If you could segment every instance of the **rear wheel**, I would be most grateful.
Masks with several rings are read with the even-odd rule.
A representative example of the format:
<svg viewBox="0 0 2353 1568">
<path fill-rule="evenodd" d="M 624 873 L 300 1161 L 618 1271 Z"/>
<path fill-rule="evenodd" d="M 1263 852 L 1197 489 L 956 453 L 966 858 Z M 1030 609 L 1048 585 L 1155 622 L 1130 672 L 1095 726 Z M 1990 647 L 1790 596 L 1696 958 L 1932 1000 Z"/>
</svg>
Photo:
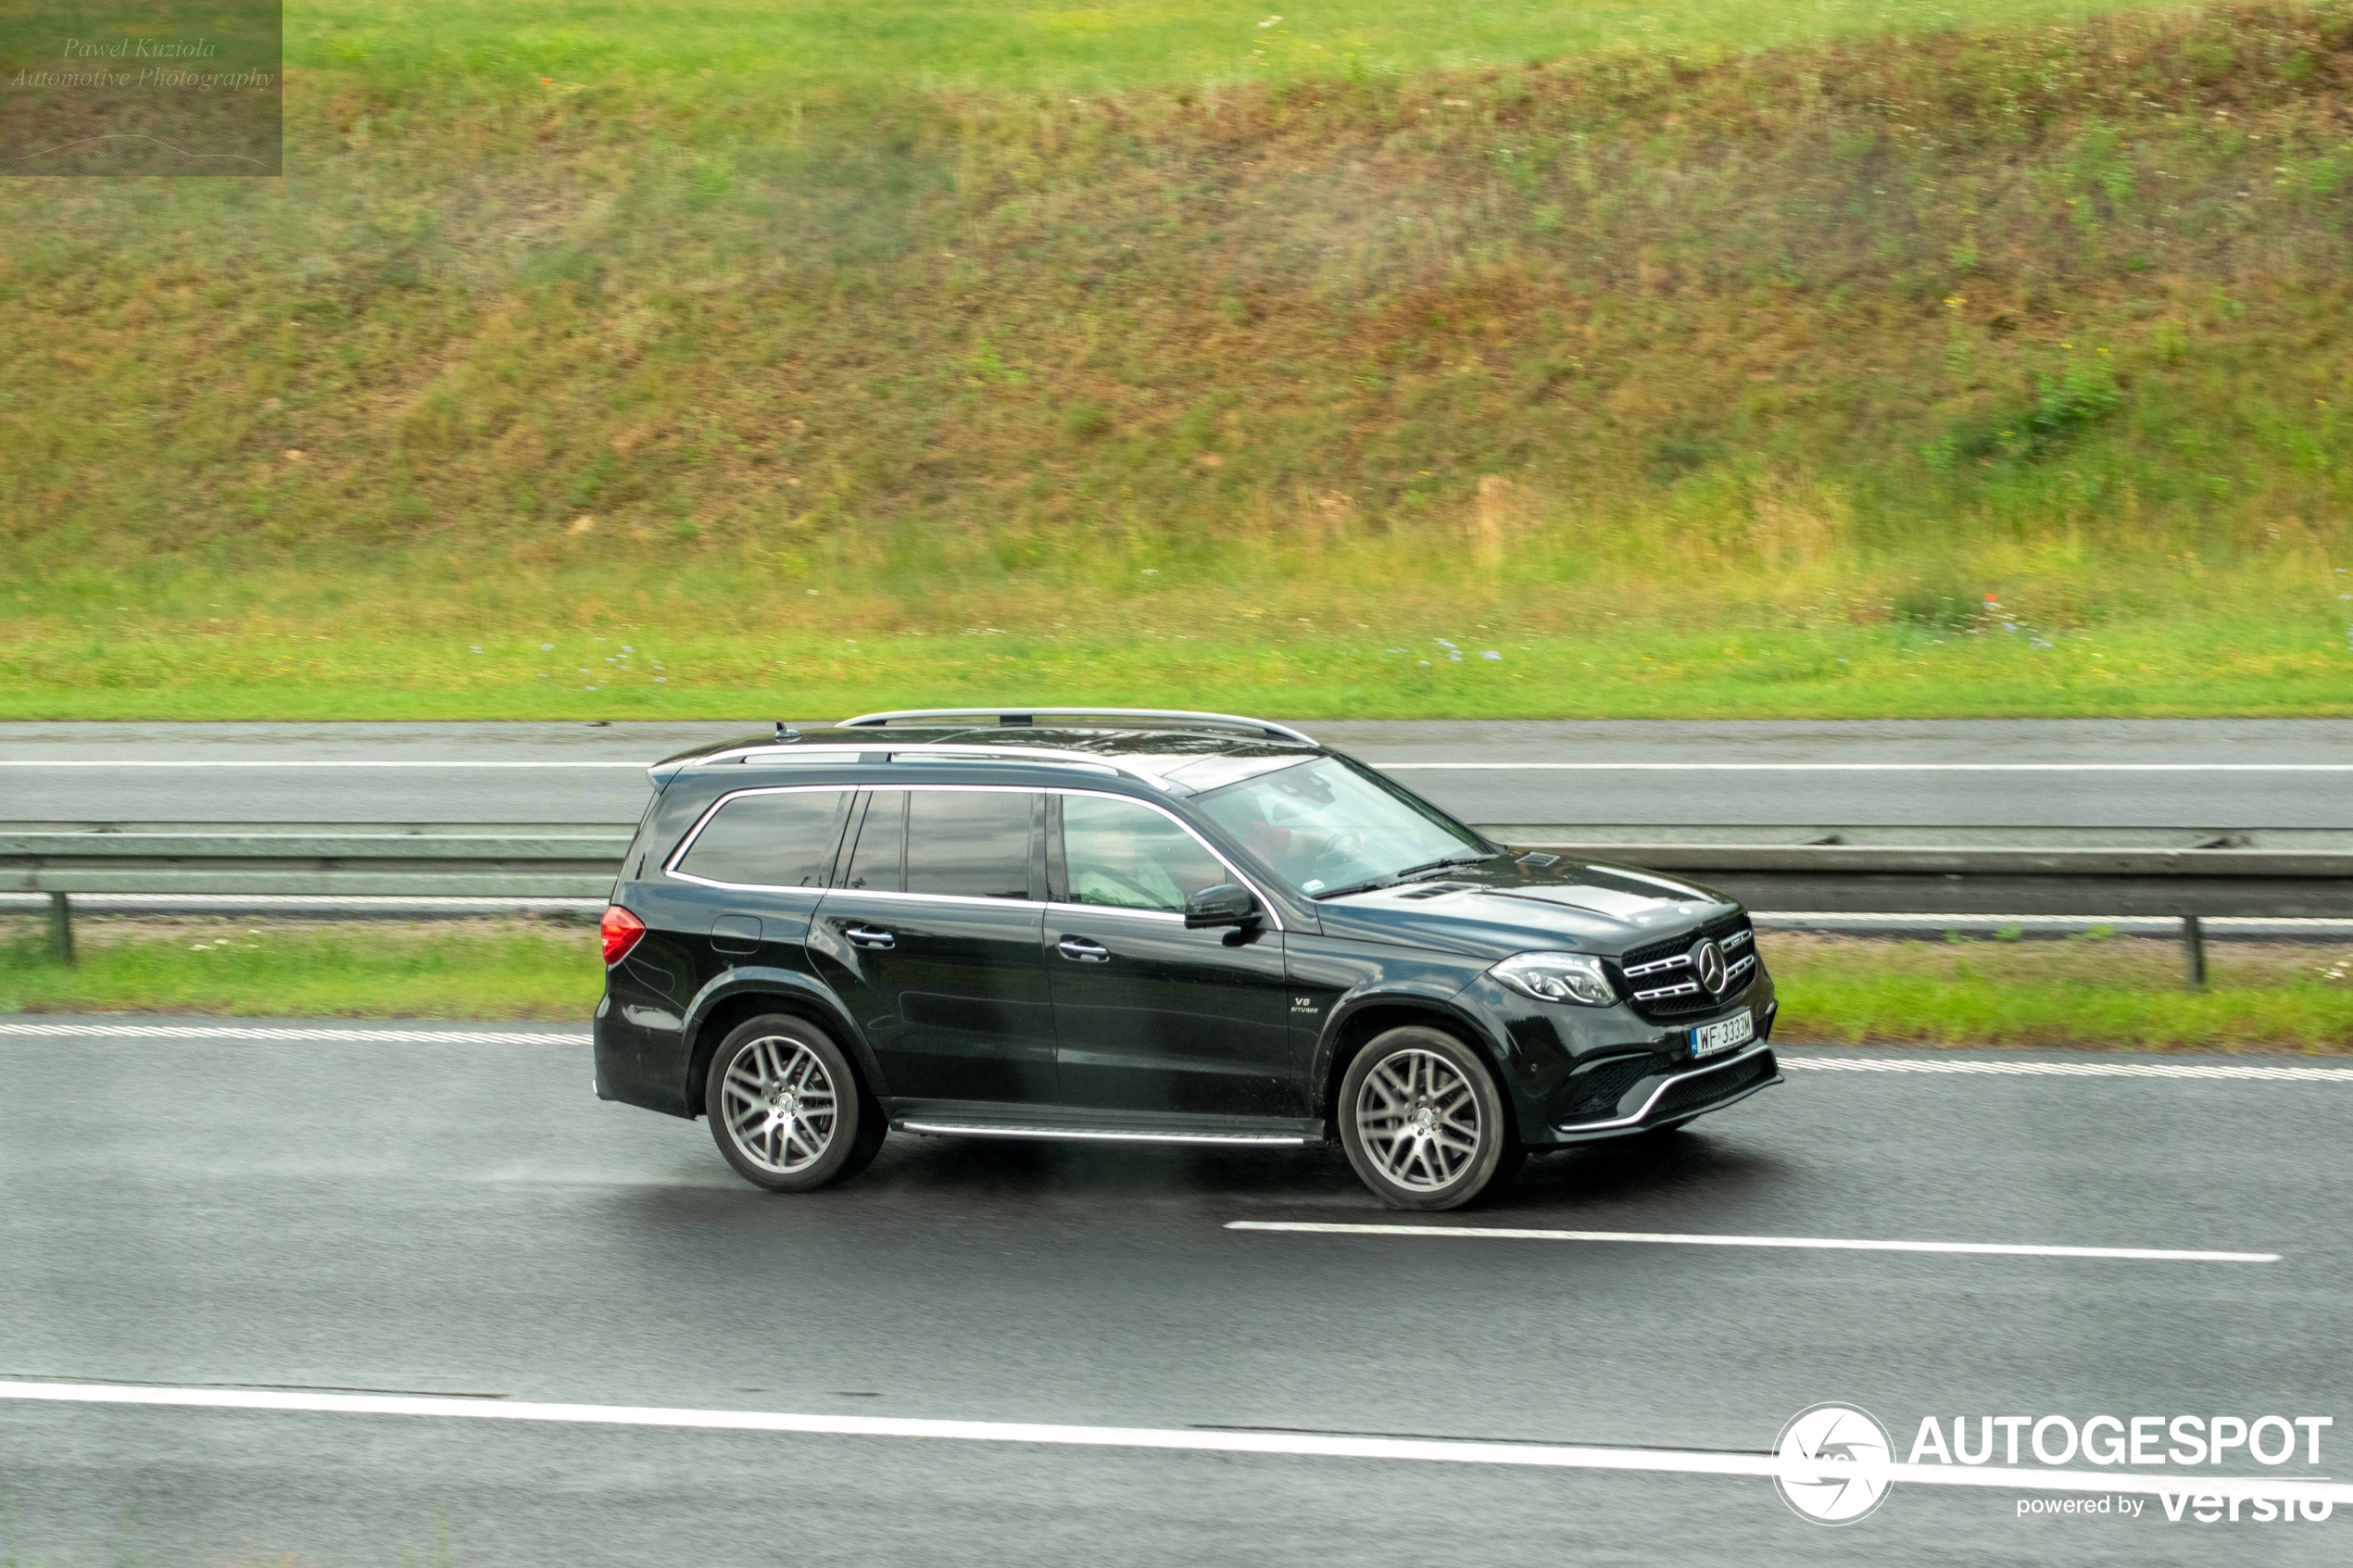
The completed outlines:
<svg viewBox="0 0 2353 1568">
<path fill-rule="evenodd" d="M 1455 1208 L 1507 1183 L 1523 1161 L 1491 1073 L 1478 1055 L 1453 1035 L 1431 1026 L 1410 1025 L 1385 1032 L 1361 1050 L 1343 1076 L 1337 1107 L 1343 1148 L 1359 1178 L 1390 1208 L 1435 1211 Z"/>
<path fill-rule="evenodd" d="M 879 1109 L 864 1092 L 853 1066 L 828 1035 L 801 1019 L 788 1015 L 768 1015 L 749 1020 L 729 1034 L 713 1056 L 706 1087 L 706 1112 L 723 1157 L 747 1180 L 773 1191 L 811 1191 L 854 1175 L 873 1160 L 887 1129 Z"/>
</svg>

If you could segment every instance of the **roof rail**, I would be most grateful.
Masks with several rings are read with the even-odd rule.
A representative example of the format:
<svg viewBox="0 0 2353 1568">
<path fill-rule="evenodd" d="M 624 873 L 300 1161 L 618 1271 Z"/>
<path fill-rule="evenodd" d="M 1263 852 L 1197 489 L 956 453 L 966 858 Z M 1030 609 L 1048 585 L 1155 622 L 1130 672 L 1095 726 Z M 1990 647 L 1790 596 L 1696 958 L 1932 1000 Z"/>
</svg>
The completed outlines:
<svg viewBox="0 0 2353 1568">
<path fill-rule="evenodd" d="M 894 721 L 949 719 L 993 719 L 1000 725 L 1027 726 L 1039 718 L 1112 718 L 1125 720 L 1177 721 L 1185 725 L 1212 725 L 1240 728 L 1272 737 L 1313 746 L 1318 743 L 1299 730 L 1261 719 L 1213 712 L 1108 708 L 1036 708 L 1011 710 L 996 709 L 963 708 L 883 711 L 861 715 L 839 721 L 842 727 L 883 727 Z"/>
</svg>

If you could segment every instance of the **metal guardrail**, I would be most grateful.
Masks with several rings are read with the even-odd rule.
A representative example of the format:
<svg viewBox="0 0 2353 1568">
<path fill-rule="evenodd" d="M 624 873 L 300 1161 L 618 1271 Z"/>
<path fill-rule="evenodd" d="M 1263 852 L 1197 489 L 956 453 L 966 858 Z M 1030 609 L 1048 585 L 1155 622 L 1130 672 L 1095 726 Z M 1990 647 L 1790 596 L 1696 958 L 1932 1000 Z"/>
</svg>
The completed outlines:
<svg viewBox="0 0 2353 1568">
<path fill-rule="evenodd" d="M 1865 914 L 2163 916 L 2180 919 L 2192 985 L 2203 982 L 2202 920 L 2221 917 L 2353 918 L 2353 844 L 2334 834 L 2271 835 L 2293 840 L 2273 848 L 2245 834 L 2170 834 L 2176 842 L 1989 845 L 1985 829 L 1849 830 L 1878 838 L 1901 831 L 1928 843 L 1852 843 L 1839 830 L 1756 828 L 1602 829 L 1519 825 L 1498 834 L 1529 848 L 1665 872 L 1713 884 L 1754 908 Z M 72 896 L 79 894 L 559 898 L 600 897 L 610 889 L 633 830 L 605 825 L 306 824 L 262 827 L 146 823 L 0 827 L 0 891 L 48 894 L 57 945 L 70 961 Z"/>
</svg>

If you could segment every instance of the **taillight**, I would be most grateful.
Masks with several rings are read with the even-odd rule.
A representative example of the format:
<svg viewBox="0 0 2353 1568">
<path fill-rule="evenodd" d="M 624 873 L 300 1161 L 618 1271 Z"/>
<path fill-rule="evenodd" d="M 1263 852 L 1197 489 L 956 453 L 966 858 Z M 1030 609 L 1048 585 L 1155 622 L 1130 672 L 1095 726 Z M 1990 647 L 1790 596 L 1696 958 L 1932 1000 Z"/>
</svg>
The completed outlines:
<svg viewBox="0 0 2353 1568">
<path fill-rule="evenodd" d="M 643 922 L 628 909 L 617 905 L 608 907 L 600 922 L 600 931 L 604 960 L 608 966 L 617 962 L 628 953 L 645 935 L 647 928 Z"/>
</svg>

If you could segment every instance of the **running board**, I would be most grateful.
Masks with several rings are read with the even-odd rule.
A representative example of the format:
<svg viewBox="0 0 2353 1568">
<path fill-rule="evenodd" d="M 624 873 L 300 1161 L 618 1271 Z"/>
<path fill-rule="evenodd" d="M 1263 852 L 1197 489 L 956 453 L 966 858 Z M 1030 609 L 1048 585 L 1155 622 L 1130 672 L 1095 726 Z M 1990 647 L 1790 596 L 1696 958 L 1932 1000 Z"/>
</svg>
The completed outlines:
<svg viewBox="0 0 2353 1568">
<path fill-rule="evenodd" d="M 1221 1133 L 1092 1128 L 958 1122 L 912 1119 L 897 1123 L 898 1130 L 919 1135 L 1130 1144 L 1233 1147 L 1310 1147 L 1323 1140 L 1299 1134 Z"/>
</svg>

